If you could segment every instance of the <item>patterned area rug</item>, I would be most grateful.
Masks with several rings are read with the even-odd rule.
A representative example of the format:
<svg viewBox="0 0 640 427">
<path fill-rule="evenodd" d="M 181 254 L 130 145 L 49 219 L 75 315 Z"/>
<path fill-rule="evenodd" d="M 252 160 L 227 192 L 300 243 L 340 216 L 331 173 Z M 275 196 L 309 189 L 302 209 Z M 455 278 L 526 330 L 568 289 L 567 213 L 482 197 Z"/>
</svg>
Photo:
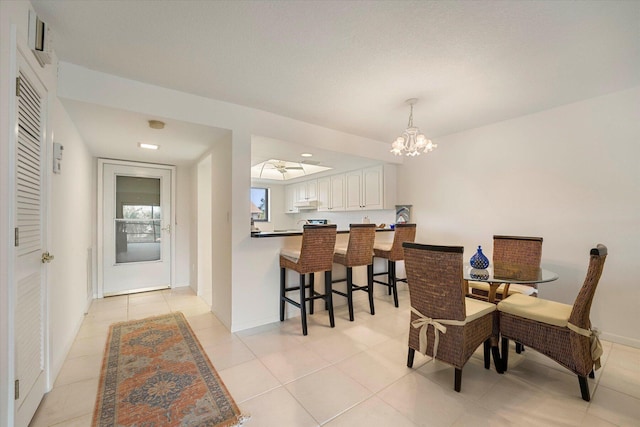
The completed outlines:
<svg viewBox="0 0 640 427">
<path fill-rule="evenodd" d="M 207 426 L 214 427 L 241 426 L 246 419 L 241 413 L 200 345 L 182 313 L 177 312 L 166 315 L 111 325 L 106 346 L 92 426 L 111 427 Z"/>
</svg>

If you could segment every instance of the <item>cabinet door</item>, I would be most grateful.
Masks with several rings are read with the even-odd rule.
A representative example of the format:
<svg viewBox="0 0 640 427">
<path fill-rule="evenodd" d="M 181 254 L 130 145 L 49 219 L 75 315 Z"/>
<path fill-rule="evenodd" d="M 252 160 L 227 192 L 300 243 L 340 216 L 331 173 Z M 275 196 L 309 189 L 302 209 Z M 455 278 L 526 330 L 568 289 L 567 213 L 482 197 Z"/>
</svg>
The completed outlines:
<svg viewBox="0 0 640 427">
<path fill-rule="evenodd" d="M 376 167 L 367 168 L 362 170 L 362 204 L 364 209 L 372 210 L 383 209 L 384 202 L 383 193 L 383 170 L 382 166 L 374 166 Z"/>
<path fill-rule="evenodd" d="M 350 172 L 345 174 L 346 183 L 346 187 L 345 210 L 359 210 L 363 209 L 363 205 L 361 200 L 362 186 L 362 170 Z"/>
<path fill-rule="evenodd" d="M 313 180 L 304 182 L 305 188 L 306 200 L 316 200 L 318 191 L 317 188 L 317 180 L 315 179 Z"/>
<path fill-rule="evenodd" d="M 294 188 L 294 192 L 295 202 L 304 201 L 306 200 L 306 188 L 305 183 L 299 183 L 297 184 L 293 184 Z"/>
<path fill-rule="evenodd" d="M 297 186 L 294 184 L 285 186 L 285 213 L 297 213 L 298 209 L 293 205 L 297 200 Z"/>
<path fill-rule="evenodd" d="M 331 203 L 330 208 L 334 211 L 345 211 L 345 175 L 341 174 L 342 175 L 336 175 L 331 177 L 330 184 L 330 197 Z"/>
<path fill-rule="evenodd" d="M 319 178 L 317 181 L 317 211 L 326 211 L 331 210 L 332 206 L 331 201 L 331 194 L 332 178 L 328 177 L 323 178 Z"/>
</svg>

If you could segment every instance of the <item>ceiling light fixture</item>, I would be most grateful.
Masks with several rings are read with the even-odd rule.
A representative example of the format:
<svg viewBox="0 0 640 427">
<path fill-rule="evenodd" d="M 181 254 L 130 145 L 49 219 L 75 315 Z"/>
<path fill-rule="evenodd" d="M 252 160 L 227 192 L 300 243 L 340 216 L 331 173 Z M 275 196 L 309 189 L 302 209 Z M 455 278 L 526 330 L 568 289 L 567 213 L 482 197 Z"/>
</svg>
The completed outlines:
<svg viewBox="0 0 640 427">
<path fill-rule="evenodd" d="M 146 143 L 138 143 L 138 145 L 140 148 L 152 150 L 157 150 L 159 149 L 159 145 Z"/>
<path fill-rule="evenodd" d="M 165 127 L 165 123 L 161 121 L 157 120 L 149 120 L 148 123 L 150 128 L 155 129 L 162 129 Z"/>
<path fill-rule="evenodd" d="M 314 156 L 310 153 L 303 153 L 299 156 L 304 157 L 311 157 Z"/>
<path fill-rule="evenodd" d="M 417 103 L 418 99 L 416 98 L 412 98 L 405 101 L 406 103 L 410 105 L 410 114 L 407 128 L 402 133 L 392 144 L 392 149 L 389 151 L 396 155 L 402 155 L 403 153 L 408 156 L 416 156 L 421 154 L 421 152 L 429 152 L 438 146 L 424 136 L 424 134 L 421 134 L 419 128 L 413 125 L 413 106 Z"/>
</svg>

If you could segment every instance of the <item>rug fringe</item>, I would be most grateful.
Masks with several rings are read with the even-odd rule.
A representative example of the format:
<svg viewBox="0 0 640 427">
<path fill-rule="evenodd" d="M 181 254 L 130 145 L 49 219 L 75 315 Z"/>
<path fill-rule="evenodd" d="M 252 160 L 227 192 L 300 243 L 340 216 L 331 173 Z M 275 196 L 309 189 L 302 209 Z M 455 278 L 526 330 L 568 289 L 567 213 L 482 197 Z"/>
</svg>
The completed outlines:
<svg viewBox="0 0 640 427">
<path fill-rule="evenodd" d="M 242 427 L 246 421 L 247 422 L 251 417 L 251 415 L 249 414 L 241 414 L 237 416 L 236 422 L 235 424 L 228 426 L 231 427 Z"/>
</svg>

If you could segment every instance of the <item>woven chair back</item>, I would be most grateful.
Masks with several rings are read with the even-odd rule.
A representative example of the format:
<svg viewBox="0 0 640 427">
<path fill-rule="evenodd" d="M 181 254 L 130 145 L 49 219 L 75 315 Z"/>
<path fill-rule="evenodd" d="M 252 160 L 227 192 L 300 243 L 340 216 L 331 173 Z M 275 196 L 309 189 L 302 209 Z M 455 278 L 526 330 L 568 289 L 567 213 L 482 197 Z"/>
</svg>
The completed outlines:
<svg viewBox="0 0 640 427">
<path fill-rule="evenodd" d="M 349 239 L 346 256 L 346 265 L 350 267 L 366 265 L 372 264 L 373 260 L 373 249 L 376 231 L 376 224 L 350 224 L 350 230 Z"/>
<path fill-rule="evenodd" d="M 591 249 L 589 265 L 586 277 L 582 287 L 574 303 L 572 311 L 568 322 L 585 329 L 589 329 L 590 325 L 589 315 L 594 295 L 602 273 L 607 254 L 607 249 L 605 245 L 598 244 L 596 248 Z"/>
<path fill-rule="evenodd" d="M 412 243 L 404 243 L 404 259 L 410 296 L 411 306 L 426 316 L 434 319 L 465 320 L 466 316 L 465 307 L 465 302 L 462 283 L 463 279 L 463 247 L 453 246 L 437 246 Z"/>
<path fill-rule="evenodd" d="M 524 266 L 529 266 L 539 268 L 541 263 L 542 245 L 543 239 L 539 237 L 503 236 L 493 235 L 493 265 L 502 263 L 507 264 L 516 264 Z"/>
<path fill-rule="evenodd" d="M 394 230 L 394 238 L 388 259 L 392 261 L 398 261 L 404 259 L 404 253 L 402 245 L 406 242 L 414 242 L 416 234 L 416 224 L 412 223 L 402 223 L 400 224 L 396 224 Z"/>
<path fill-rule="evenodd" d="M 332 270 L 333 256 L 335 245 L 337 229 L 335 224 L 330 225 L 304 225 L 303 230 L 302 242 L 300 256 L 298 263 L 298 272 L 304 273 Z"/>
</svg>

